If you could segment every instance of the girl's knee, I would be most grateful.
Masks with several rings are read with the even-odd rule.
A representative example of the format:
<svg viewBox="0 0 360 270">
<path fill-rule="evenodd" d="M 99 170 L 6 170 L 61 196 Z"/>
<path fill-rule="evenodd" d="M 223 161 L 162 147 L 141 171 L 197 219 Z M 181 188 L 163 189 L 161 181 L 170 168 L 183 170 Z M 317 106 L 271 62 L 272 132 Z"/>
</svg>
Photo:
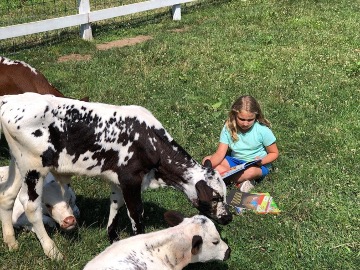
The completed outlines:
<svg viewBox="0 0 360 270">
<path fill-rule="evenodd" d="M 242 176 L 243 179 L 246 180 L 254 180 L 258 179 L 262 177 L 262 171 L 260 167 L 251 167 L 246 170 L 245 170 L 243 175 Z"/>
</svg>

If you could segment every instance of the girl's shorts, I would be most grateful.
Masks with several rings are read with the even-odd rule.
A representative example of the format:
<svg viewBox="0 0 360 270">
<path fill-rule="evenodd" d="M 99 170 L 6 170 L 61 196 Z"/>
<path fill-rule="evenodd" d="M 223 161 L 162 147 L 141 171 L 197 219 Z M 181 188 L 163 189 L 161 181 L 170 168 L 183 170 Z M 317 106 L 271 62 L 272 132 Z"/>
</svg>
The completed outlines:
<svg viewBox="0 0 360 270">
<path fill-rule="evenodd" d="M 225 158 L 228 162 L 231 168 L 232 167 L 245 163 L 247 162 L 243 160 L 242 160 L 229 156 L 225 156 Z M 272 164 L 267 164 L 262 166 L 261 165 L 262 175 L 262 179 L 270 173 L 271 165 Z"/>
</svg>

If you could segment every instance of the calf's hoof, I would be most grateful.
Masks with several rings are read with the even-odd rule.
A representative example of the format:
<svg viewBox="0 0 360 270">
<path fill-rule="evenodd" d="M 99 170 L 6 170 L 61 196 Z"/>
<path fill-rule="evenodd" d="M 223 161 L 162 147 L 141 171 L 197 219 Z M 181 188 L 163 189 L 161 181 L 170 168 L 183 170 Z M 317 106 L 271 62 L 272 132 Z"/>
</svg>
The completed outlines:
<svg viewBox="0 0 360 270">
<path fill-rule="evenodd" d="M 58 260 L 56 261 L 63 260 L 64 258 L 63 256 L 56 246 L 54 242 L 50 239 L 50 240 L 44 243 L 41 244 L 43 244 L 43 248 L 45 255 L 51 259 L 52 260 Z"/>
<path fill-rule="evenodd" d="M 8 244 L 9 250 L 11 251 L 18 250 L 19 246 L 17 241 L 13 242 L 15 243 Z"/>
<path fill-rule="evenodd" d="M 4 241 L 7 245 L 10 251 L 17 250 L 19 247 L 18 241 L 17 241 L 14 239 L 10 240 L 6 240 Z"/>
<path fill-rule="evenodd" d="M 46 253 L 46 256 L 50 258 L 51 260 L 60 261 L 64 259 L 64 257 L 60 252 L 60 251 L 56 249 L 52 249 L 52 250 Z"/>
</svg>

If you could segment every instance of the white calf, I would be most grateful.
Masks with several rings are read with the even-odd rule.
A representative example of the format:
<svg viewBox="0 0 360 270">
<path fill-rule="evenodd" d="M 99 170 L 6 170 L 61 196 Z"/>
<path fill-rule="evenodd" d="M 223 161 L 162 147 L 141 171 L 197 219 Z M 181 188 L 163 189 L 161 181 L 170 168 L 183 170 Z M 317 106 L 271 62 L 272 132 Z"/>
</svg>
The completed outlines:
<svg viewBox="0 0 360 270">
<path fill-rule="evenodd" d="M 80 211 L 75 203 L 76 197 L 74 192 L 70 186 L 64 184 L 64 191 L 62 191 L 60 186 L 50 172 L 44 180 L 42 204 L 42 217 L 43 223 L 49 227 L 55 227 L 57 222 L 62 230 L 71 230 L 75 228 L 77 223 L 76 220 L 80 215 Z M 19 193 L 16 198 L 14 205 L 12 216 L 12 221 L 15 228 L 24 228 L 28 230 L 33 230 L 31 224 L 25 214 L 24 208 L 20 201 L 19 197 L 20 193 Z M 9 172 L 9 166 L 0 167 L 0 182 L 3 182 L 7 180 Z"/>
<path fill-rule="evenodd" d="M 191 218 L 183 218 L 180 214 L 173 211 L 165 213 L 165 220 L 172 226 L 177 225 L 177 226 L 163 230 L 146 234 L 134 236 L 114 243 L 93 259 L 85 266 L 84 270 L 103 270 L 107 269 L 118 270 L 122 269 L 133 270 L 161 270 L 169 269 L 173 270 L 182 269 L 190 263 L 201 262 L 205 262 L 213 260 L 227 260 L 230 255 L 230 249 L 226 243 L 222 240 L 212 221 L 206 217 L 201 215 L 197 215 Z"/>
</svg>

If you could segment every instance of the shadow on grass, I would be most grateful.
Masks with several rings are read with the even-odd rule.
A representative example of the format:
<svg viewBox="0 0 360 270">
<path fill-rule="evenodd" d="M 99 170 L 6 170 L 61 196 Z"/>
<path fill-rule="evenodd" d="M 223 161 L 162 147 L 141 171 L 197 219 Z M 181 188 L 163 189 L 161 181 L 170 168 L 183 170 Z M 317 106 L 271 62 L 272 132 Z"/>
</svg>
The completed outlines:
<svg viewBox="0 0 360 270">
<path fill-rule="evenodd" d="M 214 262 L 198 263 L 193 263 L 182 269 L 185 270 L 202 270 L 206 269 L 207 270 L 225 270 L 229 269 L 228 265 L 224 262 L 212 261 Z"/>
<path fill-rule="evenodd" d="M 0 157 L 1 161 L 6 160 L 10 160 L 10 156 L 8 144 L 6 140 L 4 135 L 2 134 L 1 133 L 0 144 Z"/>
<path fill-rule="evenodd" d="M 79 226 L 87 228 L 88 227 L 103 229 L 105 232 L 109 213 L 109 207 L 110 203 L 109 199 L 96 199 L 84 197 L 79 195 L 76 203 L 80 210 L 80 218 L 76 221 L 78 221 Z M 167 210 L 152 203 L 144 202 L 144 223 L 146 232 L 150 231 L 146 228 L 156 228 L 159 230 L 169 227 L 164 220 L 164 214 Z M 65 231 L 61 230 L 58 224 L 56 228 L 45 227 L 50 238 L 53 238 L 54 234 L 59 233 L 65 238 L 71 241 L 81 241 L 81 234 L 79 231 L 79 227 L 71 231 Z M 130 236 L 132 232 L 130 219 L 127 214 L 126 208 L 125 206 L 120 209 L 119 220 L 119 225 L 117 230 L 120 237 L 122 230 Z M 28 232 L 21 229 L 16 229 L 16 239 L 20 235 Z"/>
<path fill-rule="evenodd" d="M 97 199 L 81 196 L 83 195 L 77 195 L 77 204 L 79 208 L 81 213 L 79 221 L 80 225 L 88 227 L 88 226 L 100 228 L 106 228 L 109 213 L 110 201 L 108 198 L 101 199 Z M 161 227 L 167 226 L 163 216 L 167 209 L 160 207 L 156 204 L 149 202 L 144 202 L 144 222 L 145 228 L 148 227 L 163 228 Z M 131 223 L 127 213 L 126 207 L 124 206 L 120 209 L 119 218 L 119 226 L 118 230 L 122 230 L 126 229 L 126 232 L 130 234 L 131 232 Z"/>
<path fill-rule="evenodd" d="M 99 198 L 89 198 L 78 194 L 76 203 L 80 210 L 80 217 L 77 222 L 80 226 L 85 228 L 90 227 L 106 231 L 106 227 L 109 213 L 110 200 L 107 198 L 97 199 Z M 160 205 L 150 202 L 144 202 L 144 223 L 146 232 L 150 232 L 150 230 L 157 231 L 169 227 L 164 219 L 164 213 L 169 210 L 159 206 Z M 118 233 L 121 239 L 124 239 L 131 236 L 131 223 L 127 214 L 126 208 L 125 206 L 120 209 Z M 72 231 L 63 231 L 58 228 L 56 229 L 50 228 L 46 228 L 50 238 L 54 238 L 55 234 L 59 233 L 68 241 L 74 243 L 83 241 L 81 234 L 81 230 L 78 228 Z M 193 263 L 183 269 L 196 269 L 200 270 L 206 268 L 208 270 L 225 270 L 229 269 L 226 262 L 216 261 L 203 263 Z M 16 230 L 16 239 L 23 233 L 29 233 L 22 230 Z M 221 232 L 221 226 L 215 224 L 220 234 Z M 124 237 L 122 236 L 121 232 L 125 232 L 128 236 Z M 178 209 L 173 209 L 180 212 Z M 227 243 L 226 239 L 223 240 Z"/>
<path fill-rule="evenodd" d="M 79 206 L 81 213 L 81 217 L 78 223 L 86 227 L 88 226 L 102 228 L 106 229 L 107 220 L 108 218 L 110 201 L 106 198 L 100 200 L 86 197 L 79 195 L 81 196 L 77 196 L 77 205 Z M 144 219 L 145 231 L 149 233 L 149 228 L 157 228 L 154 230 L 159 230 L 170 227 L 168 226 L 164 219 L 164 213 L 169 210 L 175 210 L 181 212 L 179 209 L 166 209 L 152 202 L 144 202 Z M 204 269 L 205 266 L 207 270 L 215 269 L 213 270 L 224 270 L 229 269 L 226 263 L 227 262 L 215 261 L 214 262 L 200 263 L 195 263 L 183 269 Z M 127 214 L 126 208 L 125 206 L 120 209 L 118 232 L 120 236 L 120 231 L 125 230 L 130 236 L 131 230 L 131 224 Z M 215 223 L 215 224 L 220 234 L 222 228 Z M 226 239 L 223 240 L 227 243 Z"/>
</svg>

